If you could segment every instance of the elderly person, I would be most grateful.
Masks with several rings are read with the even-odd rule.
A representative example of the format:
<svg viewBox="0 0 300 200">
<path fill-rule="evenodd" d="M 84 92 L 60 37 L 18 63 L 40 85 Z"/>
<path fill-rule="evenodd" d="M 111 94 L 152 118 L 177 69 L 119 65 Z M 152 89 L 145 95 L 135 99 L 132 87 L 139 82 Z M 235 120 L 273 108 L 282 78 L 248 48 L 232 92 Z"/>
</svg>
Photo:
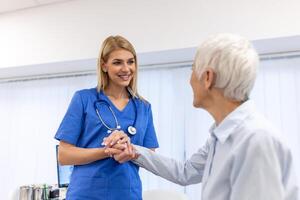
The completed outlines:
<svg viewBox="0 0 300 200">
<path fill-rule="evenodd" d="M 104 140 L 108 151 L 113 154 L 115 159 L 121 163 L 132 159 L 134 163 L 170 181 L 183 185 L 202 183 L 202 200 L 244 200 L 248 199 L 263 200 L 299 200 L 298 189 L 293 168 L 292 154 L 288 147 L 281 141 L 277 132 L 264 117 L 257 112 L 249 96 L 255 82 L 259 60 L 258 56 L 249 41 L 239 36 L 228 34 L 221 34 L 209 38 L 198 48 L 195 58 L 190 83 L 194 94 L 193 107 L 204 109 L 214 118 L 215 122 L 209 131 L 210 135 L 205 145 L 194 154 L 186 162 L 180 162 L 160 155 L 146 148 L 135 145 L 132 147 L 137 153 L 120 144 L 128 136 L 121 132 L 116 132 Z"/>
</svg>

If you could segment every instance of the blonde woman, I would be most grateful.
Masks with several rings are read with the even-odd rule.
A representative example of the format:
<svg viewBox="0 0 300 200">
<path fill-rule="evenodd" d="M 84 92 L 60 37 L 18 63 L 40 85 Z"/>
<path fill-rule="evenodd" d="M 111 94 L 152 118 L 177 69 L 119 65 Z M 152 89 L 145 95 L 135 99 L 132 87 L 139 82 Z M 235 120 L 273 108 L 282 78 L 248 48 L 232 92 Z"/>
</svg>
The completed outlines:
<svg viewBox="0 0 300 200">
<path fill-rule="evenodd" d="M 138 69 L 136 53 L 131 43 L 121 36 L 110 36 L 103 43 L 100 51 L 97 70 L 98 78 L 98 87 L 94 88 L 77 91 L 74 96 L 54 138 L 60 141 L 59 148 L 59 162 L 63 165 L 74 165 L 74 169 L 72 173 L 67 195 L 67 199 L 74 200 L 127 200 L 138 200 L 142 199 L 142 188 L 140 178 L 138 173 L 139 167 L 131 162 L 118 163 L 113 157 L 111 152 L 105 149 L 102 143 L 103 139 L 112 133 L 121 132 L 127 134 L 132 143 L 148 148 L 153 149 L 157 148 L 158 144 L 153 123 L 151 107 L 149 103 L 141 98 L 137 91 L 137 75 Z M 126 150 L 131 151 L 130 146 L 125 144 Z"/>
</svg>

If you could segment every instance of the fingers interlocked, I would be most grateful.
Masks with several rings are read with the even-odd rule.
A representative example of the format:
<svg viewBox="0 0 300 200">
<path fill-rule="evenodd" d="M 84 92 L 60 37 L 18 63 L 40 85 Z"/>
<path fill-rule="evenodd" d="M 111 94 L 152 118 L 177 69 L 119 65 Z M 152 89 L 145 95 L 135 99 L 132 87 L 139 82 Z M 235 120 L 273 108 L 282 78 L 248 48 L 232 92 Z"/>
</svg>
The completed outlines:
<svg viewBox="0 0 300 200">
<path fill-rule="evenodd" d="M 106 146 L 105 147 L 105 152 L 109 157 L 113 157 L 114 159 L 120 163 L 123 163 L 128 161 L 134 158 L 135 156 L 135 151 L 133 151 L 133 147 L 127 134 L 122 131 L 115 131 L 112 133 L 107 137 L 103 139 L 102 145 Z"/>
</svg>

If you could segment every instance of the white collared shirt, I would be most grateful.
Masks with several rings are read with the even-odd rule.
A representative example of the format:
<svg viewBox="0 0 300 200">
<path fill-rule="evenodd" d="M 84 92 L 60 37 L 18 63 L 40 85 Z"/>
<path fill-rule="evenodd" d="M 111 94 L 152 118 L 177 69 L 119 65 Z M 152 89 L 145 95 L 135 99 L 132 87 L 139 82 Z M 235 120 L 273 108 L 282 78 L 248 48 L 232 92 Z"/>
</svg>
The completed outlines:
<svg viewBox="0 0 300 200">
<path fill-rule="evenodd" d="M 141 155 L 134 162 L 157 175 L 179 184 L 186 185 L 198 183 L 202 182 L 202 200 L 271 200 L 299 200 L 299 189 L 293 167 L 291 152 L 279 137 L 278 131 L 274 130 L 267 120 L 255 111 L 254 107 L 251 101 L 247 101 L 241 105 L 228 115 L 218 126 L 214 125 L 210 130 L 211 136 L 207 141 L 205 145 L 192 155 L 190 159 L 185 162 L 178 162 L 173 159 L 167 158 L 142 147 L 136 146 L 137 150 Z"/>
</svg>

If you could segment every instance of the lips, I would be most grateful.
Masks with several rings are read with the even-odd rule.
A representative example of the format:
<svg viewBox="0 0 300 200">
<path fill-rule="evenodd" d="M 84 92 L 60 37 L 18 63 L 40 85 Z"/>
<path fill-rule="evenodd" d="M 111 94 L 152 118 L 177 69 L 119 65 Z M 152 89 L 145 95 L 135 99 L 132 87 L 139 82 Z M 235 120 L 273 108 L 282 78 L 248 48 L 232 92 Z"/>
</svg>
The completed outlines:
<svg viewBox="0 0 300 200">
<path fill-rule="evenodd" d="M 131 76 L 131 74 L 126 74 L 122 75 L 118 75 L 118 77 L 124 81 L 126 81 L 130 80 Z"/>
</svg>

